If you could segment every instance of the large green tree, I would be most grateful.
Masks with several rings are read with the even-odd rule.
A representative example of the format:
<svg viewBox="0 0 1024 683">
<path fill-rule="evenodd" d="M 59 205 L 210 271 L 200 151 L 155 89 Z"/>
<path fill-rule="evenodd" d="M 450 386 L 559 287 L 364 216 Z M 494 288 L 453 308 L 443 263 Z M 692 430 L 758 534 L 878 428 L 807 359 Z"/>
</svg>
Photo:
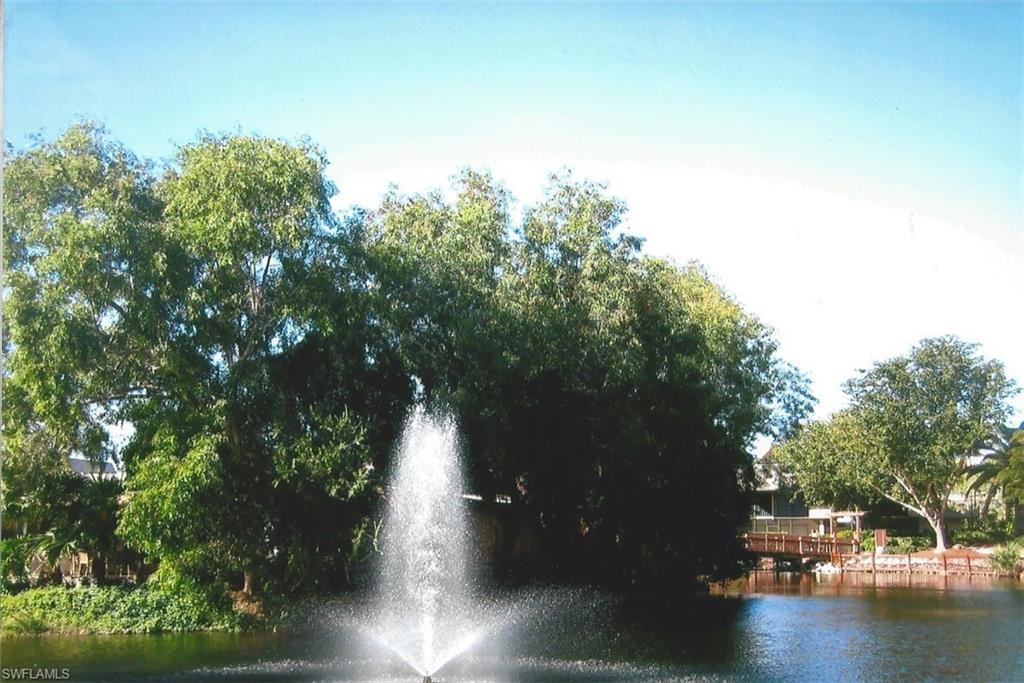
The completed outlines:
<svg viewBox="0 0 1024 683">
<path fill-rule="evenodd" d="M 420 380 L 424 394 L 455 407 L 466 435 L 473 486 L 484 494 L 513 493 L 516 504 L 541 525 L 546 569 L 556 574 L 640 585 L 698 575 L 726 575 L 738 567 L 734 531 L 746 517 L 750 472 L 747 449 L 756 433 L 784 430 L 806 411 L 811 399 L 799 374 L 778 359 L 770 330 L 740 308 L 697 266 L 682 267 L 640 255 L 640 241 L 622 229 L 624 206 L 598 186 L 562 173 L 551 178 L 542 201 L 525 209 L 519 222 L 511 218 L 508 193 L 485 174 L 466 172 L 456 178 L 452 203 L 439 194 L 416 196 L 388 195 L 379 212 L 358 216 L 366 236 L 366 268 L 409 373 Z"/>
<path fill-rule="evenodd" d="M 891 498 L 874 487 L 865 477 L 872 474 L 860 457 L 853 457 L 854 448 L 869 443 L 870 435 L 864 430 L 865 424 L 853 410 L 836 412 L 829 420 L 811 422 L 799 428 L 793 437 L 772 449 L 769 463 L 783 479 L 800 491 L 808 502 L 840 509 L 867 506 L 881 498 Z"/>
<path fill-rule="evenodd" d="M 735 531 L 745 517 L 752 470 L 747 451 L 758 433 L 786 434 L 811 404 L 804 378 L 779 359 L 771 330 L 735 303 L 698 265 L 680 266 L 641 254 L 641 241 L 623 228 L 625 206 L 598 186 L 563 173 L 552 177 L 542 199 L 516 215 L 510 194 L 486 173 L 464 171 L 454 181 L 453 196 L 388 194 L 378 207 L 338 217 L 331 209 L 325 157 L 317 146 L 243 135 L 207 135 L 188 145 L 162 171 L 135 158 L 96 127 L 80 124 L 52 143 L 38 144 L 9 160 L 7 193 L 11 349 L 4 446 L 12 466 L 3 479 L 21 505 L 43 505 L 38 478 L 61 470 L 68 453 L 121 458 L 128 477 L 118 533 L 133 547 L 198 579 L 288 590 L 349 584 L 372 525 L 390 450 L 406 406 L 414 399 L 444 403 L 457 411 L 465 434 L 471 483 L 481 493 L 513 493 L 520 512 L 542 530 L 545 569 L 554 574 L 640 586 L 731 573 L 739 567 Z M 120 422 L 131 425 L 125 445 L 112 445 L 107 427 Z"/>
<path fill-rule="evenodd" d="M 181 149 L 176 164 L 159 184 L 167 236 L 184 252 L 185 286 L 181 293 L 182 320 L 191 350 L 198 355 L 203 395 L 186 433 L 173 440 L 183 455 L 215 451 L 221 516 L 214 529 L 200 524 L 190 547 L 222 547 L 219 559 L 243 572 L 247 588 L 254 577 L 289 588 L 349 581 L 348 564 L 371 510 L 375 472 L 372 446 L 389 437 L 400 411 L 394 409 L 408 389 L 399 374 L 389 371 L 388 350 L 371 331 L 361 283 L 352 277 L 345 260 L 351 234 L 338 224 L 328 202 L 334 190 L 323 174 L 327 162 L 320 150 L 308 143 L 294 145 L 262 137 L 208 137 Z M 129 502 L 124 529 L 132 537 L 131 520 L 147 517 Z M 142 539 L 152 537 L 144 525 Z M 156 427 L 168 421 L 147 421 Z"/>
<path fill-rule="evenodd" d="M 208 136 L 182 148 L 168 171 L 159 175 L 91 125 L 78 125 L 56 140 L 15 155 L 7 165 L 8 317 L 12 347 L 8 368 L 4 444 L 8 467 L 4 479 L 12 500 L 30 502 L 41 486 L 37 473 L 66 470 L 66 456 L 78 452 L 94 458 L 121 457 L 129 479 L 120 528 L 125 540 L 154 559 L 180 563 L 195 574 L 294 585 L 346 580 L 346 561 L 372 507 L 372 446 L 389 437 L 392 409 L 408 387 L 388 373 L 387 351 L 367 328 L 366 304 L 344 264 L 349 235 L 334 219 L 322 153 L 313 146 L 245 136 Z M 132 425 L 129 442 L 118 450 L 110 443 L 107 426 L 121 422 Z M 322 551 L 332 560 L 315 562 Z"/>
<path fill-rule="evenodd" d="M 810 424 L 779 449 L 779 459 L 812 501 L 830 503 L 842 496 L 883 497 L 926 519 L 935 532 L 937 551 L 946 549 L 946 512 L 951 491 L 965 480 L 974 446 L 1005 420 L 1010 410 L 1008 400 L 1016 389 L 999 362 L 979 356 L 976 346 L 950 336 L 923 340 L 907 354 L 881 362 L 845 384 L 851 407 L 828 421 Z"/>
<path fill-rule="evenodd" d="M 126 403 L 153 390 L 159 371 L 152 363 L 167 335 L 150 315 L 160 306 L 175 264 L 175 250 L 163 241 L 159 223 L 161 208 L 149 168 L 116 143 L 105 141 L 96 126 L 75 126 L 55 142 L 40 145 L 10 159 L 5 168 L 5 320 L 9 349 L 5 387 L 4 443 L 15 476 L 47 461 L 59 466 L 71 451 L 99 460 L 110 455 L 105 423 L 119 421 Z"/>
<path fill-rule="evenodd" d="M 160 227 L 161 205 L 150 168 L 118 144 L 105 140 L 99 127 L 80 124 L 52 143 L 38 145 L 9 159 L 5 167 L 5 236 L 4 325 L 5 356 L 3 442 L 4 469 L 3 486 L 4 514 L 20 518 L 30 532 L 47 533 L 57 542 L 90 549 L 101 568 L 104 556 L 112 547 L 118 482 L 83 482 L 69 471 L 68 455 L 76 454 L 100 461 L 115 456 L 106 425 L 124 420 L 129 404 L 158 390 L 159 370 L 153 366 L 165 337 L 153 316 L 173 275 L 175 252 L 162 238 Z M 161 263 L 148 257 L 155 252 L 165 255 Z"/>
</svg>

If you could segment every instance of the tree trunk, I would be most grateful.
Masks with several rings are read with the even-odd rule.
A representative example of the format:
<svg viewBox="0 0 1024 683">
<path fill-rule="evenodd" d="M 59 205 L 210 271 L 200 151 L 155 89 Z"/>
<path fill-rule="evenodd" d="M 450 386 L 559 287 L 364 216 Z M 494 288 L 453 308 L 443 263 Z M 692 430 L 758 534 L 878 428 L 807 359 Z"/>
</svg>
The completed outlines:
<svg viewBox="0 0 1024 683">
<path fill-rule="evenodd" d="M 243 571 L 243 592 L 248 595 L 252 594 L 253 579 L 251 570 L 247 569 Z"/>
<path fill-rule="evenodd" d="M 940 513 L 934 516 L 930 515 L 925 517 L 935 533 L 936 537 L 936 543 L 935 552 L 944 552 L 947 547 L 947 538 L 946 523 L 944 514 Z"/>
<path fill-rule="evenodd" d="M 986 518 L 989 512 L 992 501 L 996 492 L 997 487 L 994 484 L 989 487 L 980 510 L 980 516 L 983 520 Z"/>
<path fill-rule="evenodd" d="M 92 576 L 94 583 L 99 586 L 103 586 L 107 584 L 106 571 L 106 559 L 104 555 L 100 554 L 94 554 L 91 564 Z"/>
<path fill-rule="evenodd" d="M 1009 505 L 1012 520 L 1012 533 L 1014 537 L 1018 537 L 1024 535 L 1024 505 L 1017 503 Z"/>
<path fill-rule="evenodd" d="M 132 567 L 134 574 L 136 586 L 142 583 L 152 574 L 151 567 L 146 564 L 140 557 L 138 560 L 133 563 Z"/>
</svg>

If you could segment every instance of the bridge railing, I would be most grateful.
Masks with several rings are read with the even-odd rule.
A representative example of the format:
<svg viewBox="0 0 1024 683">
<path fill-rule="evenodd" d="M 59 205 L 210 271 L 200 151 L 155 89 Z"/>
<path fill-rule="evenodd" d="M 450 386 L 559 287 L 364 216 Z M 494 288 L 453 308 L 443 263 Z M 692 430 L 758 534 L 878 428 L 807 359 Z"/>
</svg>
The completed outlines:
<svg viewBox="0 0 1024 683">
<path fill-rule="evenodd" d="M 853 539 L 840 539 L 818 536 L 803 536 L 784 534 L 762 533 L 745 533 L 743 537 L 745 546 L 748 551 L 756 554 L 777 555 L 787 555 L 801 557 L 833 557 L 843 554 L 855 554 L 860 552 L 859 542 Z"/>
</svg>

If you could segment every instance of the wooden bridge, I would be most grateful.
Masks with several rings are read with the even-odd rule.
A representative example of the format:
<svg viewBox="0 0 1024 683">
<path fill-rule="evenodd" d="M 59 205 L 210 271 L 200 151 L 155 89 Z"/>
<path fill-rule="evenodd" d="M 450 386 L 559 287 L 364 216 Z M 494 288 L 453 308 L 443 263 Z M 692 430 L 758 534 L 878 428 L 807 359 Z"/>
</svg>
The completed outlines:
<svg viewBox="0 0 1024 683">
<path fill-rule="evenodd" d="M 839 539 L 823 536 L 805 536 L 756 532 L 743 534 L 744 547 L 747 551 L 757 555 L 764 555 L 776 557 L 801 559 L 808 558 L 820 558 L 831 559 L 846 555 L 856 554 L 860 552 L 859 542 L 853 539 Z"/>
</svg>

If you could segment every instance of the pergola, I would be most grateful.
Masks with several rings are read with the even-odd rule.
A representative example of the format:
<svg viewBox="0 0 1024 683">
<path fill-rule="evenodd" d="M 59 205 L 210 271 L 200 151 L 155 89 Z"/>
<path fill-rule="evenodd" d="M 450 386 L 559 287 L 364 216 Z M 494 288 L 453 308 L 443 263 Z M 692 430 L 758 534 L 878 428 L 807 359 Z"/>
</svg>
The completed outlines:
<svg viewBox="0 0 1024 683">
<path fill-rule="evenodd" d="M 834 536 L 835 532 L 834 525 L 834 521 L 843 517 L 848 517 L 852 518 L 855 524 L 854 530 L 856 540 L 861 540 L 861 519 L 867 511 L 857 510 L 852 511 L 831 511 L 829 514 L 829 533 Z"/>
</svg>

